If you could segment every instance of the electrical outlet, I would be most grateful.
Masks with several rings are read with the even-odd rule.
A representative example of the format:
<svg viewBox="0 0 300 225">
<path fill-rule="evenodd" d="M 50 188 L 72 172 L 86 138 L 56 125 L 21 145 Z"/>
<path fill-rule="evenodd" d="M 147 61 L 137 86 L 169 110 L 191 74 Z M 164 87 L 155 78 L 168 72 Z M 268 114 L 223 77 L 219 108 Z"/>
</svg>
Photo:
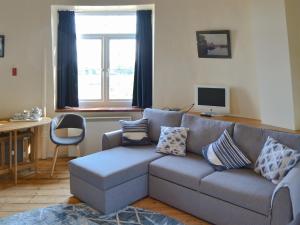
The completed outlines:
<svg viewBox="0 0 300 225">
<path fill-rule="evenodd" d="M 17 76 L 17 68 L 15 67 L 13 67 L 11 73 L 12 71 L 12 76 Z"/>
</svg>

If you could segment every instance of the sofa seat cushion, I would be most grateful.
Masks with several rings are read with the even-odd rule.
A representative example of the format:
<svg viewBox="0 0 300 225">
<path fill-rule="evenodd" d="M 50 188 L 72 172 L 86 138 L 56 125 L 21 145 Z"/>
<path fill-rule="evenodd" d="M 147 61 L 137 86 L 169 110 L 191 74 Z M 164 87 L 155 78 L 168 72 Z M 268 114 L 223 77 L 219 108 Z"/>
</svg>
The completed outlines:
<svg viewBox="0 0 300 225">
<path fill-rule="evenodd" d="M 194 190 L 199 190 L 199 184 L 202 178 L 214 172 L 214 169 L 201 157 L 197 155 L 192 153 L 188 153 L 185 157 L 173 156 L 169 155 L 156 160 L 150 163 L 150 174 L 160 178 L 177 184 Z"/>
<path fill-rule="evenodd" d="M 233 169 L 220 172 L 216 172 L 206 177 L 201 180 L 200 188 L 200 192 L 236 205 L 265 215 L 269 215 L 271 207 L 271 199 L 275 186 L 273 183 L 258 175 L 253 171 L 249 169 Z"/>
<path fill-rule="evenodd" d="M 140 176 L 148 173 L 149 163 L 154 160 L 158 158 L 162 157 L 162 155 L 156 152 L 156 146 L 150 145 L 151 146 L 120 147 L 116 147 L 112 149 L 103 151 L 79 158 L 70 161 L 69 166 L 70 172 L 73 175 L 78 177 L 92 185 L 102 190 L 106 190 Z"/>
</svg>

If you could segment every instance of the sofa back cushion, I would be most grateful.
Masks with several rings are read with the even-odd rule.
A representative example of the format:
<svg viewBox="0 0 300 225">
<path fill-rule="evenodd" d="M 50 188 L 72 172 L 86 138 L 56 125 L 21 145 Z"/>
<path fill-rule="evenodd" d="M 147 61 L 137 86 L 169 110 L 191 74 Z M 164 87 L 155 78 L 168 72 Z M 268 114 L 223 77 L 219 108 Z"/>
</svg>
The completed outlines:
<svg viewBox="0 0 300 225">
<path fill-rule="evenodd" d="M 234 123 L 203 118 L 196 115 L 184 114 L 182 120 L 181 126 L 189 128 L 188 136 L 187 141 L 187 151 L 202 155 L 202 148 L 215 141 L 221 136 L 226 129 L 230 135 L 232 135 Z"/>
<path fill-rule="evenodd" d="M 283 144 L 293 149 L 300 151 L 300 135 L 291 133 L 277 131 L 265 129 L 264 132 L 264 142 L 266 141 L 268 136 L 269 136 L 275 139 L 282 144 Z"/>
<path fill-rule="evenodd" d="M 248 157 L 252 161 L 254 166 L 255 163 L 268 137 L 269 136 L 275 139 L 279 142 L 293 149 L 300 151 L 300 134 L 295 134 L 284 132 L 277 131 L 266 129 L 252 127 L 240 124 L 237 124 L 234 126 L 233 139 L 240 148 Z"/>
<path fill-rule="evenodd" d="M 149 138 L 154 142 L 158 142 L 160 136 L 161 126 L 172 127 L 176 127 L 180 126 L 183 113 L 182 112 L 170 111 L 155 109 L 146 108 L 144 111 L 143 117 L 149 120 Z"/>
<path fill-rule="evenodd" d="M 235 124 L 234 129 L 233 135 L 233 139 L 238 146 L 239 146 L 252 162 L 254 165 L 260 153 L 265 141 L 263 136 L 264 130 L 259 128 L 252 127 L 240 124 Z"/>
</svg>

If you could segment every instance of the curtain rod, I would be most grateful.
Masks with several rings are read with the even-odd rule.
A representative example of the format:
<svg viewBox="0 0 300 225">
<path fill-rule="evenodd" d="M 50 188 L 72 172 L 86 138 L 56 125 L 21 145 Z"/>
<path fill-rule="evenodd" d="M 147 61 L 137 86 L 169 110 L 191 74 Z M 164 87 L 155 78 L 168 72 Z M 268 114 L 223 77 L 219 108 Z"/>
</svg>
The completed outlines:
<svg viewBox="0 0 300 225">
<path fill-rule="evenodd" d="M 82 10 L 78 11 L 80 10 L 74 10 L 75 13 L 81 15 L 135 15 L 138 10 L 132 11 L 114 11 L 116 10 L 112 11 L 94 11 Z"/>
<path fill-rule="evenodd" d="M 69 11 L 73 11 L 77 13 L 86 12 L 93 13 L 93 12 L 97 13 L 116 12 L 133 13 L 139 10 L 154 10 L 154 5 L 124 5 L 122 6 L 118 5 L 98 6 L 81 6 L 63 5 L 52 5 L 52 8 L 58 11 L 64 11 L 62 10 Z"/>
</svg>

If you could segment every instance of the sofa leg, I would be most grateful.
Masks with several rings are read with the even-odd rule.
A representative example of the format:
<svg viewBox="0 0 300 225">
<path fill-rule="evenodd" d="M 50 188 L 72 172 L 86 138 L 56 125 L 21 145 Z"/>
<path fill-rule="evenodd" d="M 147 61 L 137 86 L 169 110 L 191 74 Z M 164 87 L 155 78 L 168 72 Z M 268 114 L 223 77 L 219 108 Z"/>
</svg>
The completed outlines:
<svg viewBox="0 0 300 225">
<path fill-rule="evenodd" d="M 51 178 L 53 175 L 54 171 L 57 158 L 59 145 L 56 145 L 53 158 L 53 161 L 51 173 Z"/>
</svg>

